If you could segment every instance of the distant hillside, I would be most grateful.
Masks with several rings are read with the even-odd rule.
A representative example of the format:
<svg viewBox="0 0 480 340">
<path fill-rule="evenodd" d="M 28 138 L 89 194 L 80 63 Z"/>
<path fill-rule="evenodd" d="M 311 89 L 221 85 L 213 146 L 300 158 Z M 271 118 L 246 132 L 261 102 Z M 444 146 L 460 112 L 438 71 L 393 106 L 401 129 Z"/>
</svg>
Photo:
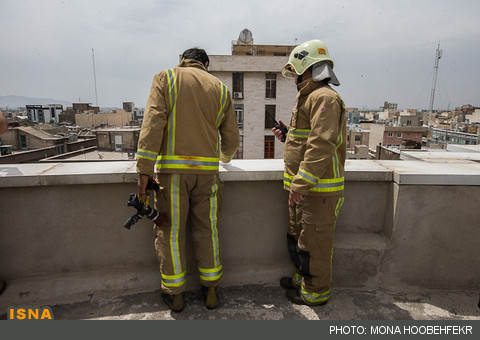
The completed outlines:
<svg viewBox="0 0 480 340">
<path fill-rule="evenodd" d="M 8 107 L 10 109 L 16 109 L 19 107 L 24 107 L 27 105 L 39 105 L 56 104 L 60 104 L 64 106 L 64 108 L 68 106 L 72 106 L 72 102 L 62 100 L 46 98 L 36 98 L 8 95 L 10 96 L 0 96 L 0 108 L 4 109 Z"/>
</svg>

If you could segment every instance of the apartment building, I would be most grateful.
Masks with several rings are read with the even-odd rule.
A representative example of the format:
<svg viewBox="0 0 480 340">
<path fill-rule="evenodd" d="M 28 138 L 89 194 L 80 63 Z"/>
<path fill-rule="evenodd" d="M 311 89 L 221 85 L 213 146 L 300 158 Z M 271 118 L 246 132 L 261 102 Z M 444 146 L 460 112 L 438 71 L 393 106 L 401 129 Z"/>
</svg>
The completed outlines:
<svg viewBox="0 0 480 340">
<path fill-rule="evenodd" d="M 45 124 L 52 122 L 57 123 L 59 122 L 59 116 L 63 111 L 63 106 L 59 104 L 51 104 L 47 105 L 26 105 L 28 119 L 33 122 Z"/>
<path fill-rule="evenodd" d="M 471 124 L 477 123 L 475 124 L 480 124 L 480 109 L 476 109 L 472 114 L 468 115 L 466 115 L 466 121 Z"/>
<path fill-rule="evenodd" d="M 447 144 L 470 145 L 478 145 L 480 142 L 480 136 L 476 134 L 466 133 L 455 131 L 448 130 L 437 128 L 432 128 L 432 144 Z"/>
<path fill-rule="evenodd" d="M 271 131 L 273 124 L 273 116 L 277 121 L 281 120 L 287 125 L 289 124 L 292 110 L 297 92 L 294 80 L 285 78 L 281 74 L 281 70 L 288 60 L 288 56 L 295 46 L 273 45 L 255 45 L 250 31 L 244 30 L 237 41 L 232 44 L 232 55 L 210 55 L 209 72 L 221 80 L 229 89 L 232 94 L 234 109 L 236 113 L 241 137 L 240 146 L 235 158 L 246 159 L 283 158 L 283 143 L 275 139 Z"/>
<path fill-rule="evenodd" d="M 381 146 L 398 148 L 399 149 L 407 147 L 408 148 L 412 147 L 417 148 L 421 147 L 423 134 L 427 131 L 427 128 L 418 126 L 388 126 L 381 124 L 373 124 L 370 126 L 369 147 L 370 150 L 376 150 L 376 148 L 381 142 Z"/>
<path fill-rule="evenodd" d="M 423 124 L 423 112 L 418 112 L 417 110 L 413 109 L 405 109 L 395 118 L 394 122 L 399 125 L 402 126 L 422 126 Z"/>
<path fill-rule="evenodd" d="M 357 127 L 349 127 L 347 133 L 347 149 L 351 150 L 352 149 L 356 146 L 366 145 L 370 145 L 369 144 L 370 131 Z"/>
</svg>

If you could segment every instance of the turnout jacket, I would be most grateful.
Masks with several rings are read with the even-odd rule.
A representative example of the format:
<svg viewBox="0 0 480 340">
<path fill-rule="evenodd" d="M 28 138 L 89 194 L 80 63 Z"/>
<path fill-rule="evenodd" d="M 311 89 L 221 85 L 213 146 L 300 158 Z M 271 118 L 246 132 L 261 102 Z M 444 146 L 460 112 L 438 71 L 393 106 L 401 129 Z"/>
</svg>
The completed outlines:
<svg viewBox="0 0 480 340">
<path fill-rule="evenodd" d="M 309 78 L 298 85 L 299 91 L 296 98 L 296 105 L 293 110 L 289 129 L 285 143 L 284 152 L 285 171 L 284 176 L 284 188 L 303 195 L 324 196 L 343 196 L 344 182 L 344 167 L 346 155 L 346 123 L 345 108 L 342 98 L 327 83 L 323 82 L 318 83 Z"/>
<path fill-rule="evenodd" d="M 181 61 L 178 67 L 160 72 L 154 77 L 139 138 L 137 154 L 137 173 L 152 176 L 155 171 L 165 173 L 192 173 L 201 174 L 218 173 L 219 159 L 228 163 L 233 157 L 239 145 L 239 131 L 230 93 L 227 88 L 219 79 L 208 73 L 203 65 L 195 60 L 188 59 Z M 219 138 L 219 132 L 221 136 L 221 144 Z"/>
</svg>

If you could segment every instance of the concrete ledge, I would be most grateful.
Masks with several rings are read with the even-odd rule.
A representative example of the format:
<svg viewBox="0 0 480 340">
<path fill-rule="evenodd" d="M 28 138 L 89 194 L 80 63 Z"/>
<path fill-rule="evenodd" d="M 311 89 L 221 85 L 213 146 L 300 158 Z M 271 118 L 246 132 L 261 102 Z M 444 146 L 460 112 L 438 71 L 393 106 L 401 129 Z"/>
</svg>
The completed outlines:
<svg viewBox="0 0 480 340">
<path fill-rule="evenodd" d="M 85 184 L 134 183 L 136 175 L 135 161 L 114 161 L 110 162 L 88 162 L 66 163 L 32 164 L 10 164 L 0 165 L 0 187 L 14 187 Z M 346 181 L 381 182 L 394 182 L 401 185 L 480 185 L 480 163 L 473 162 L 439 163 L 431 163 L 420 161 L 379 161 L 351 160 L 346 163 Z M 220 178 L 224 181 L 283 181 L 283 160 L 275 159 L 273 160 L 234 160 L 230 163 L 220 165 Z"/>
<path fill-rule="evenodd" d="M 394 169 L 394 182 L 400 185 L 447 185 L 470 186 L 476 186 L 480 185 L 480 163 L 464 161 L 451 163 L 425 162 L 418 161 L 396 161 Z"/>
</svg>

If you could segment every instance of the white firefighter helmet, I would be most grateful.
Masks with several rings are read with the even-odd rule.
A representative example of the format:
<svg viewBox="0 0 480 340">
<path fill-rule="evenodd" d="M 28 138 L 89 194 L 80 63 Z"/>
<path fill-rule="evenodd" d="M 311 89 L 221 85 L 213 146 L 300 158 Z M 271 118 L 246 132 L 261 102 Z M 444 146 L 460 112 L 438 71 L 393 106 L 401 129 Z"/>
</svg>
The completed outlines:
<svg viewBox="0 0 480 340">
<path fill-rule="evenodd" d="M 310 40 L 299 45 L 292 51 L 289 57 L 289 60 L 282 70 L 282 75 L 285 77 L 294 77 L 296 72 L 297 75 L 302 75 L 308 68 L 317 63 L 324 61 L 328 61 L 333 69 L 334 63 L 331 59 L 326 44 L 320 40 Z"/>
</svg>

